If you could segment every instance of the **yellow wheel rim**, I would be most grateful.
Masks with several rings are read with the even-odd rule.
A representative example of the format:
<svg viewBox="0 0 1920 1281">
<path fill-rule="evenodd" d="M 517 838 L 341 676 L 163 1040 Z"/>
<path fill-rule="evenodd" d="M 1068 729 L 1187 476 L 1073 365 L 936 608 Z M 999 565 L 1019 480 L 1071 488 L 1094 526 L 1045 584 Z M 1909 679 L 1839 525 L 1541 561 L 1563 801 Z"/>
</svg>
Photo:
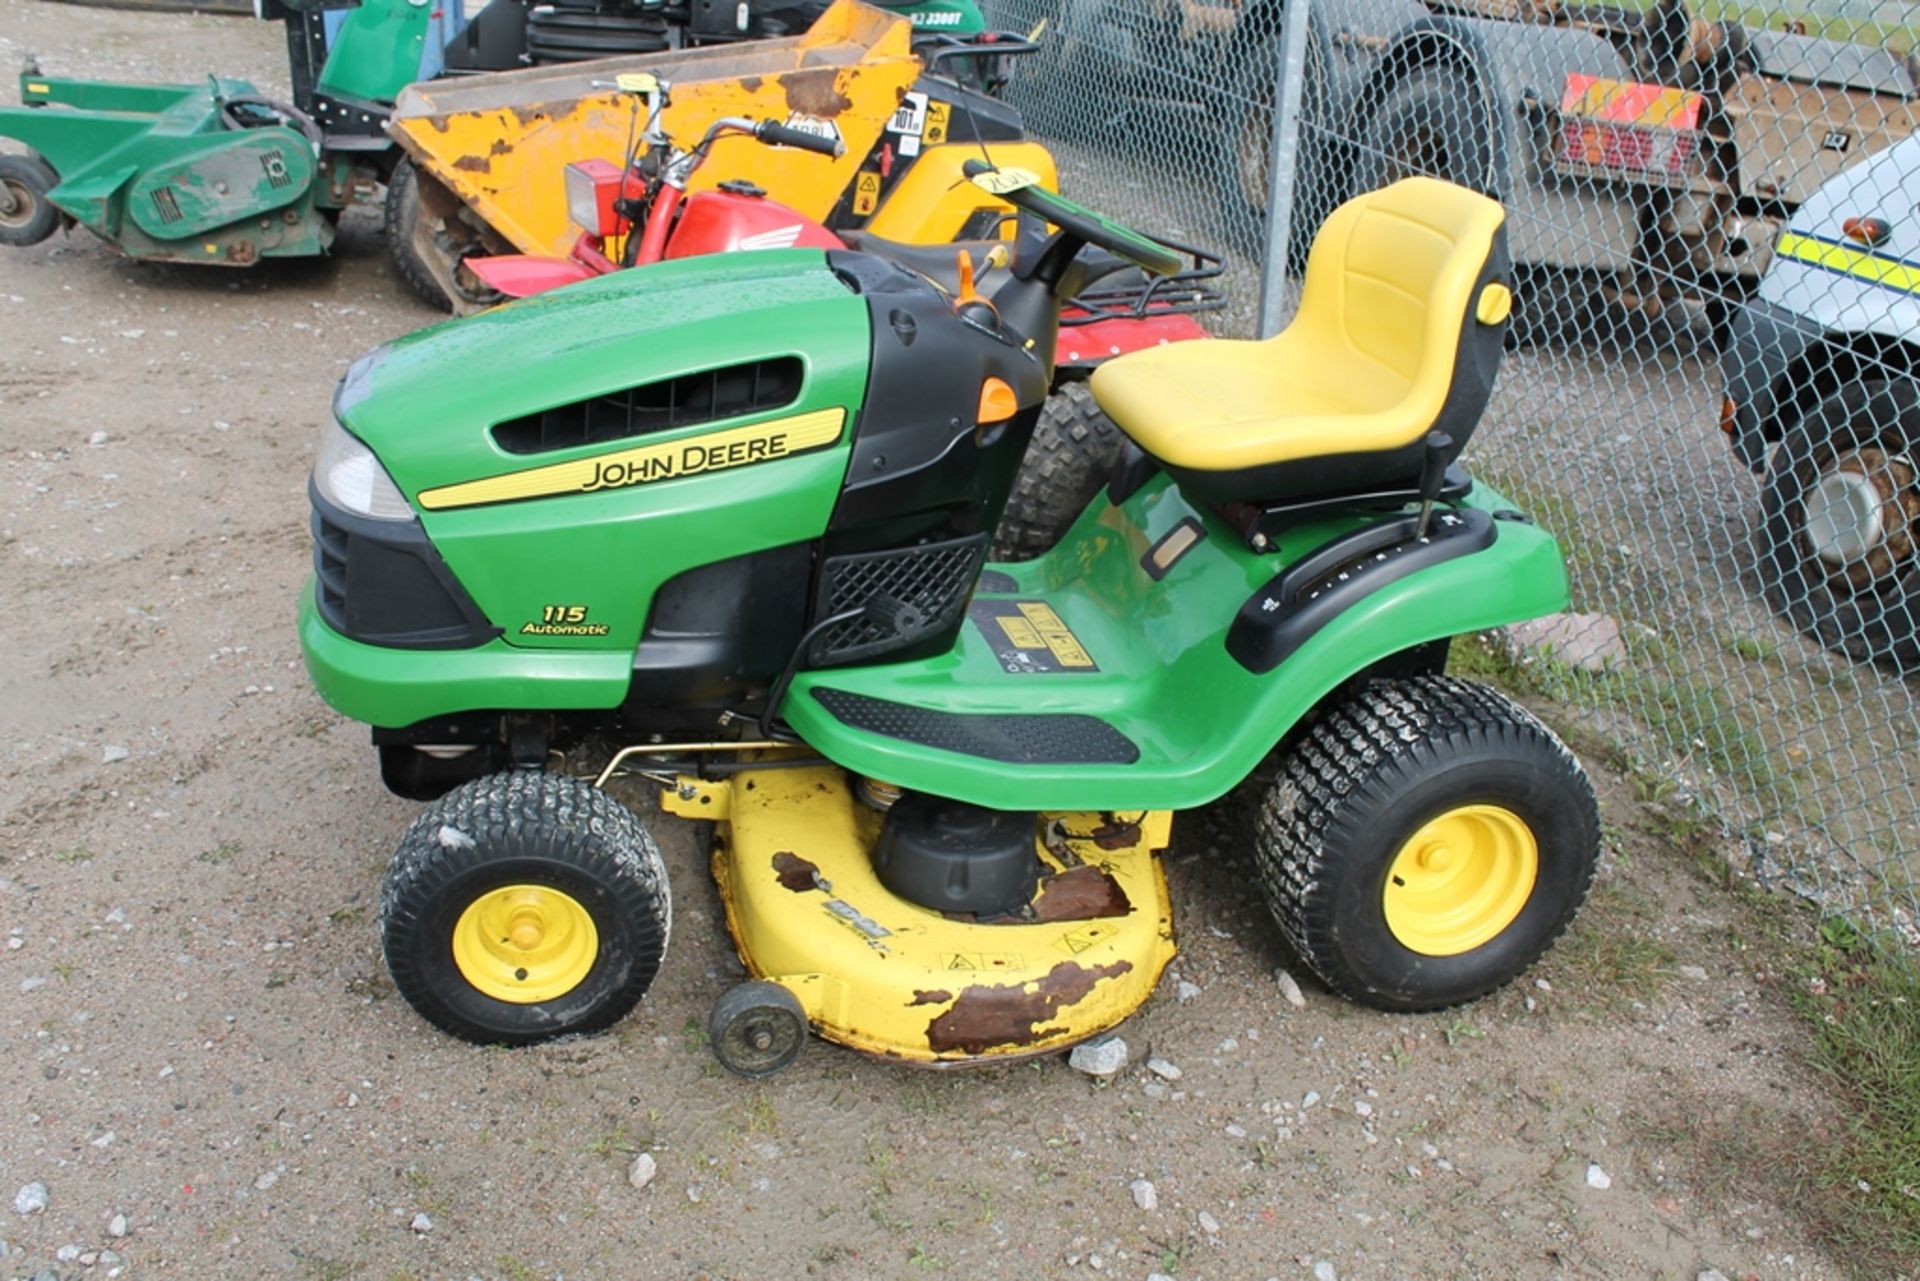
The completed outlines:
<svg viewBox="0 0 1920 1281">
<path fill-rule="evenodd" d="M 571 896 L 552 887 L 522 884 L 500 887 L 477 898 L 462 913 L 453 931 L 453 952 L 456 965 L 467 982 L 488 997 L 516 1004 L 542 1003 L 564 995 L 579 985 L 590 971 L 597 956 L 597 932 L 589 912 Z"/>
<path fill-rule="evenodd" d="M 1513 923 L 1528 902 L 1537 879 L 1539 860 L 1536 838 L 1525 821 L 1504 807 L 1480 804 L 1460 807 L 1443 813 L 1417 830 L 1402 846 L 1389 869 L 1383 893 L 1386 921 L 1394 937 L 1409 950 L 1427 956 L 1452 956 L 1466 953 L 1492 940 Z"/>
</svg>

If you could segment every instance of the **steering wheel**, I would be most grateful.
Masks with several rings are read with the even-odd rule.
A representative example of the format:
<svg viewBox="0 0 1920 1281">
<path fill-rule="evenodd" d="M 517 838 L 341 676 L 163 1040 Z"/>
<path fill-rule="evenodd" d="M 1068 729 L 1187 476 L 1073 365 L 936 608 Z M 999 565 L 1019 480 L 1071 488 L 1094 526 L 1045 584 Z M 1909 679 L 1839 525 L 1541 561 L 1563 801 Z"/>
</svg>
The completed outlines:
<svg viewBox="0 0 1920 1281">
<path fill-rule="evenodd" d="M 967 159 L 962 167 L 965 175 L 974 185 L 1086 242 L 1121 257 L 1153 275 L 1170 276 L 1185 270 L 1186 260 L 1158 242 L 1041 186 L 1037 174 L 1021 169 L 1000 169 L 977 159 Z"/>
</svg>

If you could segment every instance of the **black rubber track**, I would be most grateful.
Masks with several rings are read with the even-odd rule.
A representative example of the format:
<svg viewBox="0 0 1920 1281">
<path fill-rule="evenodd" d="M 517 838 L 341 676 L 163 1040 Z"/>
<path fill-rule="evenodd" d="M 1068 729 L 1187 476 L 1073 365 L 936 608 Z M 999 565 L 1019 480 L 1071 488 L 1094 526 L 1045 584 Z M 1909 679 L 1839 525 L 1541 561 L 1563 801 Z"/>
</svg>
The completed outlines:
<svg viewBox="0 0 1920 1281">
<path fill-rule="evenodd" d="M 1590 887 L 1598 850 L 1598 815 L 1590 783 L 1566 745 L 1525 709 L 1489 689 L 1446 676 L 1370 683 L 1324 713 L 1285 758 L 1257 807 L 1254 844 L 1262 887 L 1285 937 L 1301 959 L 1336 993 L 1369 1006 L 1401 1012 L 1437 1009 L 1470 1001 L 1505 984 L 1539 958 L 1565 929 Z M 1426 957 L 1402 947 L 1386 925 L 1382 901 L 1387 869 L 1406 838 L 1441 811 L 1472 803 L 1501 804 L 1527 821 L 1539 843 L 1540 867 L 1535 890 L 1517 920 L 1495 939 L 1459 957 Z"/>
<path fill-rule="evenodd" d="M 1023 561 L 1037 558 L 1055 545 L 1108 480 L 1125 445 L 1125 435 L 1100 408 L 1087 384 L 1078 381 L 1065 383 L 1050 396 L 1042 409 L 994 540 L 990 558 L 999 561 Z"/>
<path fill-rule="evenodd" d="M 641 999 L 658 972 L 670 934 L 670 903 L 666 869 L 655 843 L 635 816 L 610 796 L 580 780 L 532 771 L 491 774 L 458 787 L 422 812 L 400 842 L 383 887 L 381 918 L 383 946 L 395 987 L 423 1017 L 454 1036 L 479 1043 L 526 1044 L 605 1028 L 624 1016 Z M 467 983 L 452 959 L 451 938 L 460 915 L 478 896 L 500 886 L 525 883 L 553 886 L 573 896 L 592 916 L 600 942 L 594 965 L 574 991 L 540 1004 L 519 1004 L 491 999 Z"/>
<path fill-rule="evenodd" d="M 401 276 L 422 300 L 443 311 L 453 311 L 453 306 L 445 291 L 419 256 L 412 239 L 422 214 L 416 170 L 409 159 L 401 159 L 388 179 L 384 208 L 384 232 L 392 259 Z"/>
</svg>

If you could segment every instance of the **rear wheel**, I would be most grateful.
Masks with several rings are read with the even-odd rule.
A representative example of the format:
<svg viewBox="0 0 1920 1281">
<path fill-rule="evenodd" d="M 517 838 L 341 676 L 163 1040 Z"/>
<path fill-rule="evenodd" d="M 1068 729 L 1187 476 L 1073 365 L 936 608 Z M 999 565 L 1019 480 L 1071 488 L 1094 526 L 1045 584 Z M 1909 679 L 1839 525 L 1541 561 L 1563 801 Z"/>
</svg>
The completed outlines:
<svg viewBox="0 0 1920 1281">
<path fill-rule="evenodd" d="M 1920 389 L 1914 383 L 1867 380 L 1839 390 L 1815 406 L 1788 433 L 1773 457 L 1762 496 L 1759 571 L 1768 602 L 1821 645 L 1859 660 L 1890 662 L 1904 671 L 1920 670 L 1920 461 Z"/>
<path fill-rule="evenodd" d="M 0 155 L 0 245 L 27 247 L 48 239 L 59 226 L 59 212 L 48 199 L 48 194 L 58 183 L 57 175 L 45 162 L 34 156 Z"/>
<path fill-rule="evenodd" d="M 1493 121 L 1473 80 L 1462 71 L 1443 65 L 1415 68 L 1387 90 L 1362 131 L 1355 191 L 1373 190 L 1409 176 L 1423 175 L 1442 179 L 1487 194 L 1493 194 Z"/>
<path fill-rule="evenodd" d="M 491 774 L 459 787 L 422 812 L 400 842 L 381 898 L 383 948 L 395 987 L 424 1018 L 455 1036 L 478 1043 L 524 1044 L 606 1028 L 632 1009 L 656 976 L 669 937 L 670 915 L 666 872 L 658 849 L 634 815 L 606 794 L 579 780 L 530 771 Z"/>
<path fill-rule="evenodd" d="M 1303 961 L 1336 993 L 1377 1008 L 1400 1011 L 1434 1010 L 1474 999 L 1510 981 L 1535 961 L 1564 930 L 1587 893 L 1598 856 L 1598 819 L 1591 785 L 1567 747 L 1524 709 L 1490 690 L 1443 676 L 1371 683 L 1327 712 L 1286 756 L 1257 814 L 1255 844 L 1263 890 L 1283 932 Z"/>
<path fill-rule="evenodd" d="M 1045 403 L 1015 481 L 1014 488 L 994 540 L 992 559 L 1004 561 L 1022 561 L 1037 558 L 1055 545 L 1107 482 L 1125 445 L 1125 437 L 1098 404 L 1086 382 L 1068 382 L 1055 391 Z"/>
</svg>

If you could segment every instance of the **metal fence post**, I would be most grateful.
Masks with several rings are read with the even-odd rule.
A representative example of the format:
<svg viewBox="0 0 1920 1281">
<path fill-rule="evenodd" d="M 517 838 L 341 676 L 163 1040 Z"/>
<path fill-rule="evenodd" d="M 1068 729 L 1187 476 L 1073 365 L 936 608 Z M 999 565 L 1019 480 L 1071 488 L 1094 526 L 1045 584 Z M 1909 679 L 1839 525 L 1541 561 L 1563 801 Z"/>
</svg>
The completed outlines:
<svg viewBox="0 0 1920 1281">
<path fill-rule="evenodd" d="M 1282 328 L 1286 289 L 1287 246 L 1291 232 L 1310 5 L 1312 0 L 1285 0 L 1283 55 L 1280 70 L 1279 99 L 1275 113 L 1270 150 L 1267 235 L 1263 262 L 1257 336 L 1266 339 Z"/>
</svg>

